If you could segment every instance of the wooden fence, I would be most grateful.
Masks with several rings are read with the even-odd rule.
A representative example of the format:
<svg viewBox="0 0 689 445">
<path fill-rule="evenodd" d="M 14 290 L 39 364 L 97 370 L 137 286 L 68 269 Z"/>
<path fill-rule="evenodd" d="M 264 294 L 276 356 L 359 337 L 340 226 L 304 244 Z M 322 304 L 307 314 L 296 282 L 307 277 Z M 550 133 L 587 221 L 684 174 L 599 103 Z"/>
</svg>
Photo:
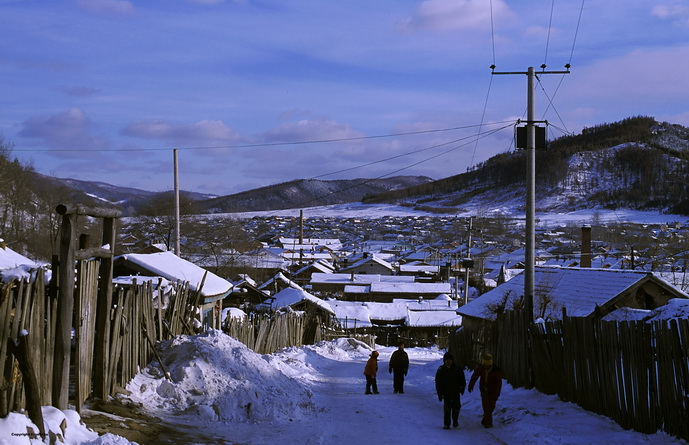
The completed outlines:
<svg viewBox="0 0 689 445">
<path fill-rule="evenodd" d="M 84 260 L 77 263 L 74 322 L 74 339 L 71 351 L 70 394 L 76 410 L 80 411 L 86 399 L 94 394 L 96 356 L 107 357 L 107 367 L 102 384 L 108 396 L 114 394 L 122 389 L 140 369 L 148 365 L 155 353 L 154 344 L 181 334 L 194 334 L 191 322 L 198 308 L 199 295 L 181 284 L 176 287 L 167 308 L 156 306 L 152 288 L 149 284 L 113 288 L 113 304 L 109 313 L 110 331 L 106 343 L 109 350 L 96 354 L 100 346 L 93 341 L 99 328 L 96 323 L 99 260 Z M 0 418 L 11 412 L 36 406 L 54 405 L 52 397 L 54 380 L 52 378 L 56 324 L 56 302 L 44 284 L 44 270 L 38 269 L 31 278 L 3 284 L 0 288 L 0 370 L 2 371 L 0 387 Z M 30 400 L 25 394 L 35 394 L 35 398 Z M 32 421 L 38 425 L 42 423 L 32 417 Z"/>
<path fill-rule="evenodd" d="M 367 334 L 352 334 L 336 327 L 324 324 L 320 317 L 313 312 L 299 313 L 279 313 L 259 315 L 253 315 L 245 319 L 228 317 L 223 324 L 222 330 L 232 337 L 240 341 L 255 352 L 262 354 L 268 354 L 283 348 L 293 346 L 301 346 L 307 344 L 314 344 L 320 341 L 331 340 L 338 338 L 356 338 L 373 347 L 375 342 L 375 337 Z"/>
<path fill-rule="evenodd" d="M 563 400 L 575 403 L 590 411 L 609 417 L 625 428 L 651 434 L 661 430 L 685 440 L 689 440 L 689 335 L 689 319 L 658 321 L 652 323 L 636 322 L 605 322 L 588 318 L 566 317 L 562 320 L 544 323 L 528 323 L 522 313 L 511 312 L 493 326 L 487 325 L 474 332 L 458 331 L 451 340 L 450 348 L 462 364 L 472 367 L 476 365 L 482 351 L 492 351 L 507 381 L 515 387 L 535 388 L 546 394 L 556 394 Z"/>
</svg>

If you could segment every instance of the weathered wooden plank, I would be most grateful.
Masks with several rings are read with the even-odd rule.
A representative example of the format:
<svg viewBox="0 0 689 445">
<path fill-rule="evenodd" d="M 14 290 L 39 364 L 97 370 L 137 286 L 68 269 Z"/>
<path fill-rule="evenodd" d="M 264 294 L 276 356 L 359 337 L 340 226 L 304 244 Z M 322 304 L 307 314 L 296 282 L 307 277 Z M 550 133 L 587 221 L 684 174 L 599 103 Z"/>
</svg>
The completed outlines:
<svg viewBox="0 0 689 445">
<path fill-rule="evenodd" d="M 24 382 L 24 386 L 27 402 L 27 409 L 29 417 L 32 421 L 39 429 L 40 434 L 45 438 L 45 429 L 43 420 L 41 400 L 39 392 L 36 372 L 28 350 L 29 348 L 28 334 L 24 331 L 17 340 L 16 345 L 13 340 L 9 339 L 9 346 L 19 365 Z"/>
<path fill-rule="evenodd" d="M 98 286 L 98 277 L 100 264 L 98 260 L 79 262 L 79 272 L 75 313 L 76 313 L 75 328 L 76 350 L 77 356 L 75 360 L 75 407 L 77 411 L 81 412 L 81 407 L 91 393 L 94 352 L 94 336 L 96 328 L 96 321 Z"/>
<path fill-rule="evenodd" d="M 57 213 L 64 216 L 73 215 L 83 215 L 102 218 L 120 218 L 122 214 L 121 210 L 98 207 L 90 207 L 78 204 L 59 204 L 55 209 Z"/>
</svg>

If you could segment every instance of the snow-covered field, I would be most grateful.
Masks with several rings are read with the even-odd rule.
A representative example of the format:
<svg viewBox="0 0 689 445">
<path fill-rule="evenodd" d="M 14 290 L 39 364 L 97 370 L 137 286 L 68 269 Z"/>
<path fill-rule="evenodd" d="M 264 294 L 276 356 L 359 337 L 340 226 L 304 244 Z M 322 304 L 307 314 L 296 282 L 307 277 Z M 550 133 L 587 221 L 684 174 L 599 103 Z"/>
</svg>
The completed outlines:
<svg viewBox="0 0 689 445">
<path fill-rule="evenodd" d="M 569 223 L 624 223 L 659 224 L 670 222 L 679 222 L 686 224 L 689 220 L 686 216 L 647 211 L 641 211 L 625 209 L 612 210 L 602 209 L 587 209 L 569 212 L 557 213 L 550 213 L 536 212 L 537 225 L 552 227 Z M 431 216 L 436 217 L 447 216 L 468 217 L 477 215 L 477 209 L 469 209 L 464 213 L 441 214 L 415 210 L 392 204 L 370 204 L 348 203 L 344 204 L 306 208 L 302 210 L 305 217 L 353 218 L 374 219 L 386 216 Z M 280 216 L 299 217 L 300 209 L 270 211 L 205 215 L 204 218 L 217 218 L 221 217 L 248 218 L 256 216 Z M 499 214 L 518 219 L 524 219 L 525 215 L 514 211 L 515 206 L 504 207 L 482 208 L 481 212 L 486 215 Z"/>
<path fill-rule="evenodd" d="M 585 444 L 601 443 L 620 444 L 658 444 L 687 443 L 662 433 L 647 435 L 622 429 L 609 419 L 585 411 L 574 404 L 561 402 L 556 396 L 543 395 L 534 390 L 515 389 L 506 383 L 496 409 L 494 429 L 485 429 L 480 425 L 481 399 L 476 391 L 463 396 L 459 428 L 442 430 L 442 405 L 437 399 L 434 389 L 434 376 L 444 352 L 435 348 L 407 348 L 411 363 L 404 394 L 393 394 L 391 376 L 387 371 L 387 362 L 394 348 L 380 347 L 379 395 L 364 395 L 364 365 L 372 350 L 366 345 L 350 338 L 310 346 L 288 348 L 269 355 L 258 355 L 230 337 L 218 331 L 211 331 L 194 337 L 184 336 L 162 345 L 163 363 L 172 380 L 167 381 L 156 362 L 137 375 L 128 386 L 133 401 L 185 432 L 198 431 L 198 443 L 287 444 L 418 444 L 422 443 Z M 49 428 L 55 431 L 63 417 L 68 420 L 65 437 L 66 444 L 125 444 L 130 442 L 112 434 L 100 437 L 81 424 L 76 413 L 44 408 Z M 20 413 L 0 420 L 0 444 L 49 443 L 36 440 L 30 442 L 25 433 L 31 425 Z"/>
</svg>

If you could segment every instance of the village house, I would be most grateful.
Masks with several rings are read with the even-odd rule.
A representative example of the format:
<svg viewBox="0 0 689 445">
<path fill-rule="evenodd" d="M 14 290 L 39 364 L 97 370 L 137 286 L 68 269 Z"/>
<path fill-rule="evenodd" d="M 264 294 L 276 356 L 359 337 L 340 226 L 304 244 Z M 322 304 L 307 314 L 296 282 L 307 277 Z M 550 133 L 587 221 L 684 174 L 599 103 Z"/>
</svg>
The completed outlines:
<svg viewBox="0 0 689 445">
<path fill-rule="evenodd" d="M 373 254 L 364 253 L 363 257 L 358 261 L 346 267 L 340 268 L 339 273 L 369 274 L 388 275 L 395 275 L 395 269 L 392 264 Z"/>
<path fill-rule="evenodd" d="M 404 276 L 414 276 L 418 280 L 438 280 L 440 277 L 440 267 L 436 265 L 430 265 L 424 262 L 418 261 L 411 262 L 399 265 L 399 275 Z"/>
<path fill-rule="evenodd" d="M 297 311 L 312 311 L 319 315 L 324 322 L 328 323 L 330 318 L 336 314 L 329 303 L 317 297 L 302 289 L 297 289 L 289 287 L 283 289 L 274 295 L 266 299 L 258 308 L 261 309 L 273 311 L 281 310 L 288 307 L 292 310 Z"/>
<path fill-rule="evenodd" d="M 294 281 L 288 278 L 281 271 L 271 278 L 258 286 L 258 289 L 270 295 L 275 295 L 280 291 L 287 288 L 292 288 L 300 290 L 304 290 L 301 286 Z"/>
<path fill-rule="evenodd" d="M 278 245 L 284 249 L 288 249 L 294 251 L 304 250 L 305 251 L 339 251 L 342 247 L 342 243 L 339 239 L 325 238 L 294 238 L 280 237 L 278 240 Z"/>
<path fill-rule="evenodd" d="M 396 276 L 372 274 L 338 273 L 320 273 L 314 272 L 311 276 L 310 286 L 312 291 L 333 294 L 340 294 L 344 293 L 346 288 L 350 287 L 349 293 L 356 293 L 356 290 L 350 288 L 357 287 L 364 288 L 375 282 L 393 282 L 414 283 L 414 276 Z"/>
<path fill-rule="evenodd" d="M 223 308 L 233 307 L 246 309 L 250 309 L 264 302 L 268 298 L 268 294 L 259 289 L 257 283 L 247 274 L 240 274 L 237 280 L 232 282 L 233 288 L 229 296 L 223 300 Z"/>
<path fill-rule="evenodd" d="M 360 274 L 329 274 L 313 273 L 311 281 L 311 287 L 312 291 L 335 296 L 343 300 L 356 301 L 390 302 L 394 299 L 433 299 L 443 294 L 450 295 L 452 291 L 450 282 L 416 282 L 414 276 L 396 276 Z"/>
<path fill-rule="evenodd" d="M 308 285 L 311 280 L 312 273 L 334 273 L 334 266 L 326 261 L 318 260 L 319 261 L 312 262 L 301 268 L 292 274 L 293 281 L 302 286 Z"/>
<path fill-rule="evenodd" d="M 377 343 L 389 345 L 395 344 L 400 339 L 405 339 L 408 345 L 421 344 L 436 344 L 439 336 L 445 337 L 454 329 L 461 325 L 462 318 L 456 313 L 457 301 L 449 299 L 446 295 L 433 300 L 411 300 L 399 299 L 388 303 L 334 300 L 326 300 L 335 312 L 335 319 L 342 328 L 351 333 L 368 333 L 377 336 Z"/>
<path fill-rule="evenodd" d="M 201 305 L 201 320 L 203 324 L 211 327 L 220 328 L 220 313 L 222 309 L 222 300 L 229 295 L 234 287 L 230 282 L 170 252 L 158 252 L 147 254 L 126 254 L 115 257 L 113 263 L 113 275 L 117 282 L 122 285 L 127 281 L 124 277 L 128 277 L 131 284 L 142 276 L 147 277 L 161 277 L 172 283 L 187 283 L 190 290 L 194 292 L 200 292 L 202 298 Z"/>
<path fill-rule="evenodd" d="M 655 309 L 664 305 L 674 298 L 689 298 L 689 296 L 649 272 L 629 270 L 536 266 L 534 270 L 534 318 L 547 320 L 560 319 L 565 311 L 567 316 L 578 317 L 601 317 L 620 308 L 647 309 Z M 457 312 L 463 316 L 463 326 L 470 329 L 486 321 L 494 321 L 500 311 L 513 309 L 522 303 L 524 292 L 524 274 L 522 273 L 465 305 L 458 308 Z"/>
<path fill-rule="evenodd" d="M 252 275 L 259 277 L 271 276 L 280 271 L 287 271 L 289 263 L 282 255 L 282 249 L 276 248 L 268 248 L 264 247 L 239 256 L 235 260 L 236 265 L 243 268 Z"/>
</svg>

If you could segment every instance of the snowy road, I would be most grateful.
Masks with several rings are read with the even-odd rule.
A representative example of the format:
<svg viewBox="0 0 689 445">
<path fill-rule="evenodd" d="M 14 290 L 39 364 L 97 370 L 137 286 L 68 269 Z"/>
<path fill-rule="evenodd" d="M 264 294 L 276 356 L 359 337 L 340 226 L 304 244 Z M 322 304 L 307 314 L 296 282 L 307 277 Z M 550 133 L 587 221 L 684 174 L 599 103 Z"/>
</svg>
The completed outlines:
<svg viewBox="0 0 689 445">
<path fill-rule="evenodd" d="M 248 382 L 259 382 L 251 389 L 252 409 L 262 409 L 257 405 L 278 405 L 290 398 L 294 415 L 271 420 L 230 421 L 209 418 L 208 411 L 195 406 L 165 419 L 187 431 L 198 431 L 198 443 L 230 444 L 350 444 L 369 443 L 377 445 L 396 444 L 491 443 L 506 444 L 591 444 L 600 443 L 649 444 L 687 443 L 660 433 L 650 436 L 631 431 L 625 431 L 609 419 L 585 411 L 577 406 L 532 390 L 516 389 L 505 383 L 494 417 L 495 428 L 485 429 L 480 425 L 481 407 L 478 392 L 464 394 L 458 429 L 442 430 L 442 403 L 437 400 L 434 388 L 434 377 L 444 352 L 434 348 L 407 348 L 411 364 L 405 384 L 405 394 L 392 394 L 392 377 L 388 372 L 388 359 L 395 348 L 380 348 L 379 395 L 364 395 L 363 367 L 371 350 L 364 347 L 348 344 L 343 341 L 285 350 L 266 356 L 259 356 L 250 351 L 240 351 L 235 345 L 231 355 L 234 361 L 241 355 L 252 355 L 250 360 L 242 358 L 244 368 L 241 372 L 222 370 L 221 374 L 209 371 L 199 372 L 206 365 L 185 363 L 185 371 L 176 371 L 181 375 L 204 376 L 205 382 L 193 381 L 195 389 L 205 385 L 206 393 L 215 391 L 208 383 L 219 384 L 218 375 L 235 374 Z M 289 382 L 281 380 L 278 387 L 266 388 L 267 381 L 260 373 L 269 372 L 274 367 L 289 377 Z M 198 353 L 196 362 L 221 363 L 229 361 L 224 357 L 204 357 Z M 204 406 L 229 406 L 226 401 L 216 397 Z M 307 388 L 312 395 L 297 394 L 301 391 L 288 386 L 295 381 L 299 382 L 296 388 Z M 155 382 L 141 380 L 151 394 L 160 394 L 160 389 L 151 392 Z M 160 406 L 160 401 L 147 400 L 143 394 L 140 403 Z M 191 385 L 191 381 L 180 379 L 176 386 Z M 279 388 L 286 388 L 286 392 L 278 398 L 274 397 Z M 236 388 L 230 398 L 235 401 L 239 398 Z M 240 411 L 248 405 L 239 403 L 235 408 Z"/>
</svg>

